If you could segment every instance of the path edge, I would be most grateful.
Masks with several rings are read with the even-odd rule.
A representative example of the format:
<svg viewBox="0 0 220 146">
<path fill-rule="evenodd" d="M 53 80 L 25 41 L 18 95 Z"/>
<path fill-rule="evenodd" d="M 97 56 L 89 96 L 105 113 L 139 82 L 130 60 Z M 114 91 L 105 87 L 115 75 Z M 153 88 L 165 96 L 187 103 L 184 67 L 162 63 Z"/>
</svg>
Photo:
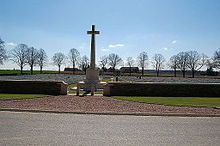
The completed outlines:
<svg viewBox="0 0 220 146">
<path fill-rule="evenodd" d="M 0 108 L 0 113 L 1 111 L 10 112 L 21 112 L 38 113 L 46 113 L 63 114 L 75 114 L 98 115 L 119 115 L 136 116 L 159 116 L 176 117 L 220 117 L 220 114 L 201 114 L 183 113 L 152 113 L 134 112 L 86 112 L 72 111 L 74 112 L 68 111 L 62 111 L 44 110 L 37 110 L 25 109 L 7 108 Z"/>
</svg>

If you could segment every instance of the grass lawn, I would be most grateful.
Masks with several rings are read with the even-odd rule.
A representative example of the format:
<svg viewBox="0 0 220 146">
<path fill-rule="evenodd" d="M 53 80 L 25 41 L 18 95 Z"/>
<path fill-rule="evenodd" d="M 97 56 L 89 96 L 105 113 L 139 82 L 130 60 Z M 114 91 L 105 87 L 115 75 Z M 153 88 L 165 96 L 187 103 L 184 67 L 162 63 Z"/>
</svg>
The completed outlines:
<svg viewBox="0 0 220 146">
<path fill-rule="evenodd" d="M 51 96 L 53 95 L 38 94 L 0 94 L 0 100 L 9 100 L 22 99 L 26 99 L 37 98 Z"/>
<path fill-rule="evenodd" d="M 20 70 L 0 70 L 0 74 L 20 74 Z M 58 71 L 57 71 L 43 70 L 43 73 L 58 73 Z M 23 70 L 23 73 L 26 74 L 30 74 L 30 71 L 28 70 Z M 40 74 L 40 71 L 36 70 L 35 71 L 34 69 L 33 74 Z"/>
<path fill-rule="evenodd" d="M 119 96 L 115 96 L 112 98 L 117 99 L 131 101 L 138 102 L 154 104 L 170 105 L 181 106 L 191 106 L 208 107 L 220 107 L 220 97 L 129 97 Z"/>
</svg>

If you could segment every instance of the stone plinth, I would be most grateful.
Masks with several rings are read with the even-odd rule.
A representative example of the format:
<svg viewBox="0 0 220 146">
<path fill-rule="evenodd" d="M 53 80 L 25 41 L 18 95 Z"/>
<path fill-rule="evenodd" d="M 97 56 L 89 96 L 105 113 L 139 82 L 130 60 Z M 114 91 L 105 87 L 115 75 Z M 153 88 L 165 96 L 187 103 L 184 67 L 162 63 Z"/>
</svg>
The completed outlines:
<svg viewBox="0 0 220 146">
<path fill-rule="evenodd" d="M 86 71 L 86 78 L 84 82 L 89 84 L 90 83 L 98 83 L 99 81 L 99 69 L 98 68 L 92 69 L 94 68 L 88 68 Z"/>
<path fill-rule="evenodd" d="M 106 82 L 100 82 L 99 77 L 99 70 L 98 68 L 92 69 L 94 68 L 88 68 L 86 71 L 86 79 L 84 81 L 78 82 L 77 87 L 77 97 L 79 94 L 80 89 L 82 89 L 87 92 L 91 92 L 91 95 L 94 95 L 94 92 L 98 90 L 96 89 L 103 89 L 104 87 L 105 84 L 106 86 Z"/>
<path fill-rule="evenodd" d="M 78 82 L 77 85 L 77 96 L 79 96 L 80 89 L 83 89 L 85 91 L 91 92 L 91 95 L 94 95 L 94 92 L 98 90 L 96 89 L 103 89 L 106 84 L 106 82 L 88 82 L 80 81 L 82 82 Z"/>
</svg>

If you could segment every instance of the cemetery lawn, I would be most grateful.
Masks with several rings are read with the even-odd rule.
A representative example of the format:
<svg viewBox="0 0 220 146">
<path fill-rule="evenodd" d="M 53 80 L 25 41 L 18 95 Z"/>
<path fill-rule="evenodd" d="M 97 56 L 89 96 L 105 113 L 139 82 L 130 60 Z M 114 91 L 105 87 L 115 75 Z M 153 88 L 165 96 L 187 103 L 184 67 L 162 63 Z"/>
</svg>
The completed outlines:
<svg viewBox="0 0 220 146">
<path fill-rule="evenodd" d="M 127 97 L 121 96 L 114 96 L 111 98 L 117 99 L 130 101 L 146 103 L 151 104 L 171 105 L 178 106 L 188 106 L 205 107 L 220 107 L 220 97 L 133 97 L 125 96 Z"/>
<path fill-rule="evenodd" d="M 51 96 L 53 95 L 38 94 L 0 94 L 0 100 L 11 100 L 24 99 L 39 98 L 44 97 Z"/>
<path fill-rule="evenodd" d="M 20 70 L 0 70 L 0 74 L 20 74 Z M 47 74 L 54 73 L 58 73 L 58 71 L 54 71 L 44 70 L 43 71 L 42 73 Z M 23 70 L 23 74 L 30 74 L 30 71 L 28 70 Z M 35 71 L 34 69 L 33 74 L 40 74 L 40 71 L 36 70 Z"/>
</svg>

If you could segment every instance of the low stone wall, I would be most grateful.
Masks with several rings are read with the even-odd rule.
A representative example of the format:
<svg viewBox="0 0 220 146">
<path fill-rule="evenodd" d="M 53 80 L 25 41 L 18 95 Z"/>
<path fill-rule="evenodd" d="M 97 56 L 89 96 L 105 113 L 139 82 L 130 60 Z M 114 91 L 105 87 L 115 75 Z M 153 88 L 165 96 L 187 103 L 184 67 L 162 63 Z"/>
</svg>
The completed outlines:
<svg viewBox="0 0 220 146">
<path fill-rule="evenodd" d="M 104 91 L 103 95 L 106 96 L 166 96 L 173 97 L 177 96 L 182 97 L 220 97 L 220 83 L 178 83 L 166 82 L 168 83 L 162 82 L 146 82 L 142 83 L 109 83 L 104 87 Z"/>
<path fill-rule="evenodd" d="M 7 80 L 3 81 L 0 81 L 0 93 L 8 93 L 25 94 L 42 94 L 59 95 L 66 95 L 67 93 L 67 85 L 65 82 L 61 81 L 39 81 L 21 80 Z"/>
</svg>

